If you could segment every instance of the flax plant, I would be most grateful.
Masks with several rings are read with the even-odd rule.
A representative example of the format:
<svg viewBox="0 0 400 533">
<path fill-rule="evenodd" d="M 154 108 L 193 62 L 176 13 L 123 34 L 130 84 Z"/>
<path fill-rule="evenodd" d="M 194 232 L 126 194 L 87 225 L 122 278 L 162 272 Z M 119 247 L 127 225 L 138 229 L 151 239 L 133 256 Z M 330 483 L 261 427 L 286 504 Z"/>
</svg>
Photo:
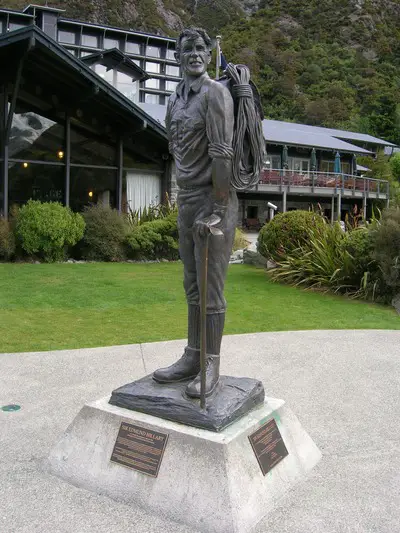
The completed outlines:
<svg viewBox="0 0 400 533">
<path fill-rule="evenodd" d="M 365 298 L 374 296 L 374 290 L 372 278 L 372 273 L 368 270 L 369 262 L 361 267 L 366 271 L 359 272 L 356 256 L 351 253 L 346 245 L 346 238 L 338 223 L 332 226 L 326 223 L 321 228 L 308 228 L 308 239 L 306 243 L 300 246 L 279 262 L 277 268 L 269 273 L 272 280 L 286 283 L 291 285 L 320 290 L 324 292 L 344 293 L 354 298 Z"/>
</svg>

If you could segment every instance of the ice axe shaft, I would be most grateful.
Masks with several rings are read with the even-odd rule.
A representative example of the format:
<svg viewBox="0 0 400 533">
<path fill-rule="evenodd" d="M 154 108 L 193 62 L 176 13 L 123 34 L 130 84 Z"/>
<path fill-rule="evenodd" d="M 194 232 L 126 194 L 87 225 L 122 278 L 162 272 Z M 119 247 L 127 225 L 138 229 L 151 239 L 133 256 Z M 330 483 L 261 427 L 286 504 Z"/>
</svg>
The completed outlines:
<svg viewBox="0 0 400 533">
<path fill-rule="evenodd" d="M 223 236 L 223 232 L 219 229 L 212 226 L 208 226 L 208 230 L 206 235 L 203 256 L 201 279 L 200 302 L 200 369 L 201 373 L 200 392 L 200 405 L 201 409 L 206 409 L 206 375 L 207 343 L 207 297 L 208 275 L 209 242 L 210 235 Z"/>
</svg>

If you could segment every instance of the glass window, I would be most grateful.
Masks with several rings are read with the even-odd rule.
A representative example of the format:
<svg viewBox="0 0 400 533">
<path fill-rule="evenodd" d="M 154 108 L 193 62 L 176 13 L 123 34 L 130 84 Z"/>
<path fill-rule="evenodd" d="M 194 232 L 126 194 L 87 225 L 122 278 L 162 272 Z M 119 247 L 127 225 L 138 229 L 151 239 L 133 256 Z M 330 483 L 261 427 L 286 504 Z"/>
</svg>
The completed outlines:
<svg viewBox="0 0 400 533">
<path fill-rule="evenodd" d="M 134 102 L 138 102 L 139 96 L 139 91 L 138 82 L 123 83 L 119 82 L 118 81 L 117 88 L 117 89 L 129 99 Z"/>
<path fill-rule="evenodd" d="M 350 163 L 348 162 L 343 162 L 342 161 L 341 166 L 342 173 L 346 174 L 350 174 Z"/>
<path fill-rule="evenodd" d="M 107 37 L 105 37 L 104 40 L 104 49 L 106 49 L 119 48 L 120 46 L 119 41 L 120 40 Z"/>
<path fill-rule="evenodd" d="M 137 59 L 132 59 L 133 63 L 134 63 L 140 67 L 141 65 L 141 61 Z"/>
<path fill-rule="evenodd" d="M 81 51 L 80 53 L 80 57 L 84 57 L 92 54 L 94 52 L 89 52 Z"/>
<path fill-rule="evenodd" d="M 71 32 L 62 30 L 59 30 L 58 33 L 58 39 L 59 41 L 64 43 L 75 44 L 75 34 Z"/>
<path fill-rule="evenodd" d="M 322 172 L 334 172 L 334 161 L 330 161 L 325 160 L 321 161 L 321 165 L 320 168 Z"/>
<path fill-rule="evenodd" d="M 159 97 L 158 95 L 146 93 L 145 96 L 145 103 L 158 104 L 159 104 Z"/>
<path fill-rule="evenodd" d="M 92 67 L 95 72 L 113 86 L 115 82 L 114 77 L 114 71 L 113 69 L 107 70 L 106 66 L 99 64 L 97 64 Z"/>
<path fill-rule="evenodd" d="M 117 81 L 123 83 L 131 84 L 132 82 L 132 77 L 125 74 L 121 72 L 117 72 Z"/>
<path fill-rule="evenodd" d="M 105 78 L 106 72 L 106 68 L 104 65 L 98 64 L 96 64 L 91 67 L 97 74 L 103 78 Z"/>
<path fill-rule="evenodd" d="M 11 162 L 9 166 L 9 205 L 23 205 L 30 199 L 39 200 L 43 202 L 55 201 L 59 202 L 63 202 L 64 198 L 65 184 L 65 171 L 64 166 L 46 165 L 34 163 L 13 163 Z"/>
<path fill-rule="evenodd" d="M 166 66 L 166 74 L 179 77 L 180 75 L 180 70 L 179 66 L 167 65 Z"/>
<path fill-rule="evenodd" d="M 302 159 L 293 157 L 289 157 L 289 166 L 290 170 L 295 171 L 293 172 L 305 173 L 309 172 L 309 168 L 310 162 L 308 159 Z"/>
<path fill-rule="evenodd" d="M 267 155 L 267 156 L 264 162 L 264 169 L 267 170 L 272 170 L 281 169 L 281 157 L 278 155 Z"/>
<path fill-rule="evenodd" d="M 160 49 L 159 47 L 151 46 L 147 46 L 146 49 L 146 55 L 152 57 L 160 57 Z"/>
<path fill-rule="evenodd" d="M 9 146 L 9 155 L 10 159 L 20 159 L 42 161 L 46 161 L 63 162 L 64 148 L 64 126 L 36 113 L 30 112 L 18 112 L 18 108 L 13 117 Z"/>
<path fill-rule="evenodd" d="M 4 32 L 3 31 L 3 21 L 0 20 L 0 33 Z"/>
<path fill-rule="evenodd" d="M 146 88 L 159 89 L 160 87 L 160 80 L 156 79 L 152 78 L 154 79 L 149 79 L 145 81 L 145 86 Z"/>
<path fill-rule="evenodd" d="M 156 73 L 160 73 L 160 64 L 146 61 L 146 63 L 145 70 L 149 72 Z"/>
<path fill-rule="evenodd" d="M 169 49 L 167 49 L 166 54 L 166 58 L 168 59 L 175 60 L 175 50 Z"/>
<path fill-rule="evenodd" d="M 12 31 L 25 27 L 24 25 L 16 23 L 10 22 L 9 25 L 9 31 Z"/>
<path fill-rule="evenodd" d="M 116 207 L 116 188 L 117 174 L 116 170 L 108 169 L 90 168 L 72 167 L 70 174 L 70 205 L 72 210 L 76 212 L 82 211 L 85 206 L 101 203 L 110 205 L 112 207 Z"/>
<path fill-rule="evenodd" d="M 116 150 L 114 146 L 96 138 L 91 137 L 84 132 L 71 127 L 71 163 L 78 164 L 108 166 L 115 166 L 116 162 Z"/>
<path fill-rule="evenodd" d="M 140 47 L 141 46 L 137 43 L 129 41 L 127 41 L 125 47 L 126 54 L 127 53 L 137 54 L 139 55 L 141 54 Z"/>
<path fill-rule="evenodd" d="M 178 82 L 172 81 L 168 81 L 167 79 L 166 84 L 166 90 L 169 91 L 175 91 L 176 88 L 178 84 Z"/>
<path fill-rule="evenodd" d="M 77 55 L 77 51 L 75 49 L 71 49 L 67 48 L 65 49 L 70 53 L 75 56 Z"/>
<path fill-rule="evenodd" d="M 84 46 L 98 48 L 98 36 L 94 35 L 86 34 L 82 34 L 81 43 Z"/>
</svg>

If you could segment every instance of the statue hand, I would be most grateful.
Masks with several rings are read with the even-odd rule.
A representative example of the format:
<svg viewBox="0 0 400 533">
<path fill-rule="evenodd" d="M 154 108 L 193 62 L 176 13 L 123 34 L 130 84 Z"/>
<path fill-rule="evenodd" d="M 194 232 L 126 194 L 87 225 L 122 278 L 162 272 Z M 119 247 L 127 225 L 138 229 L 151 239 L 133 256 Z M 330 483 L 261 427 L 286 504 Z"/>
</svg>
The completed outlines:
<svg viewBox="0 0 400 533">
<path fill-rule="evenodd" d="M 210 232 L 214 233 L 213 228 L 219 229 L 218 234 L 221 230 L 217 227 L 221 224 L 221 217 L 214 213 L 209 216 L 203 219 L 196 221 L 194 228 L 197 232 L 200 237 L 205 237 Z"/>
</svg>

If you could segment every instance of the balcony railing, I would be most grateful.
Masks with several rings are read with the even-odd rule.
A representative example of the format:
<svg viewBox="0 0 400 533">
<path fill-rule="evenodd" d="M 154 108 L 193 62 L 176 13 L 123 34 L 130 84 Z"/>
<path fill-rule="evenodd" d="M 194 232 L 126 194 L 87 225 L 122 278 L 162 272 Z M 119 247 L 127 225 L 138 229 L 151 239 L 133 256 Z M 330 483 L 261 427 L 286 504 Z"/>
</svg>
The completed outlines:
<svg viewBox="0 0 400 533">
<path fill-rule="evenodd" d="M 338 191 L 355 191 L 365 193 L 363 194 L 373 193 L 389 195 L 389 182 L 385 180 L 379 180 L 373 178 L 327 172 L 304 172 L 304 173 L 281 169 L 270 169 L 262 171 L 259 184 L 293 187 L 332 188 Z"/>
</svg>

